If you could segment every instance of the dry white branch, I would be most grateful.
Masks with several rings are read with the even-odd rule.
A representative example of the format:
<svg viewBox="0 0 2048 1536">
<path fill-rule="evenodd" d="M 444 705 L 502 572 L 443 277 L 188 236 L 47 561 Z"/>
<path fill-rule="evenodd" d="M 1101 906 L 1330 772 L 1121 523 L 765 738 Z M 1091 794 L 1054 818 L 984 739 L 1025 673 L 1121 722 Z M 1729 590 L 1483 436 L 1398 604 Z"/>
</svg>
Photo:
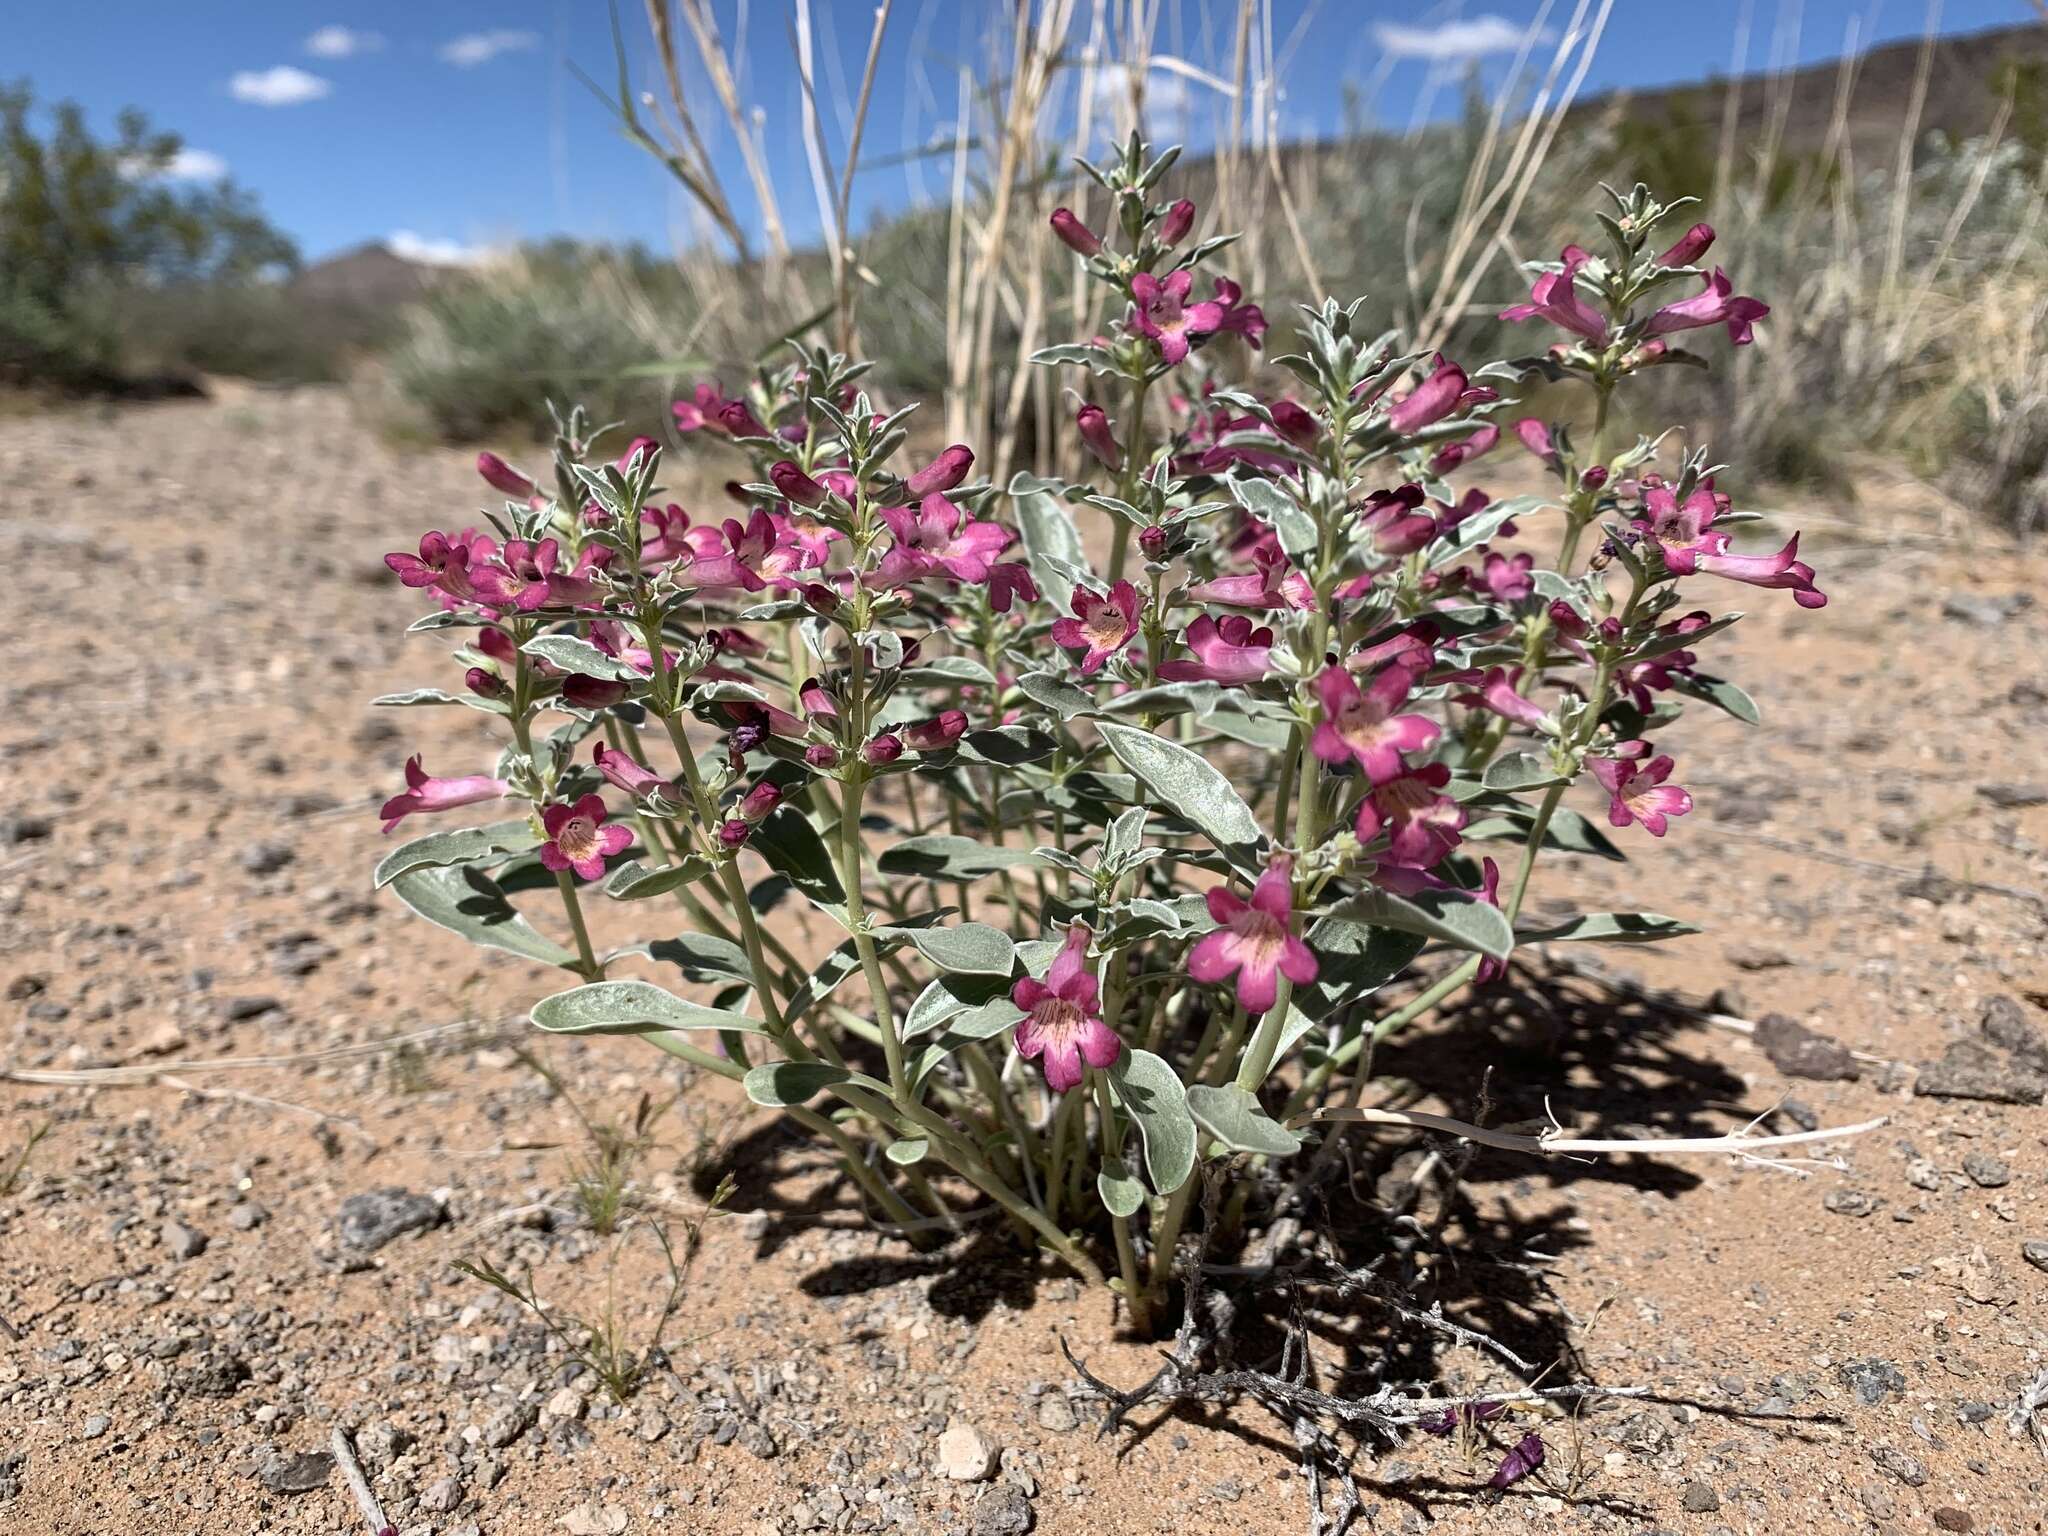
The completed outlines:
<svg viewBox="0 0 2048 1536">
<path fill-rule="evenodd" d="M 330 1443 L 335 1460 L 341 1468 L 363 1518 L 373 1536 L 381 1536 L 391 1528 L 370 1486 L 347 1431 L 337 1426 L 333 1431 Z"/>
</svg>

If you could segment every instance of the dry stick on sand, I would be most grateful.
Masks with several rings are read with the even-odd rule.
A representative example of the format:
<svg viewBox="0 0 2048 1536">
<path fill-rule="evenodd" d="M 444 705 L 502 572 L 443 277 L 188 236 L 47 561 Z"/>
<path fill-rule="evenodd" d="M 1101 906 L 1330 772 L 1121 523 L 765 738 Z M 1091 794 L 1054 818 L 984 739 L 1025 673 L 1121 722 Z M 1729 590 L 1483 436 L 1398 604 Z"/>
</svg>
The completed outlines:
<svg viewBox="0 0 2048 1536">
<path fill-rule="evenodd" d="M 395 1529 L 387 1519 L 370 1487 L 347 1431 L 337 1426 L 331 1435 L 331 1447 L 336 1461 L 341 1468 L 364 1519 L 373 1536 L 386 1536 Z"/>
</svg>

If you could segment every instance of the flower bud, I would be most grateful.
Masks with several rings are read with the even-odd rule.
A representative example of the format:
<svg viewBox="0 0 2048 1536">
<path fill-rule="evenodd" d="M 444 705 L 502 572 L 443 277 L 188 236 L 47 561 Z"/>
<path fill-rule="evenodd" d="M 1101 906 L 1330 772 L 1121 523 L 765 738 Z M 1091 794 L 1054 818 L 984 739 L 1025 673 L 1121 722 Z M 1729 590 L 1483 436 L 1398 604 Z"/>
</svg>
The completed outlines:
<svg viewBox="0 0 2048 1536">
<path fill-rule="evenodd" d="M 1714 242 L 1715 232 L 1711 225 L 1703 222 L 1694 225 L 1675 243 L 1658 258 L 1659 265 L 1666 267 L 1684 267 L 1696 264 Z"/>
<path fill-rule="evenodd" d="M 1313 415 L 1294 400 L 1280 399 L 1271 403 L 1269 410 L 1275 430 L 1285 439 L 1296 446 L 1306 449 L 1314 447 L 1319 437 L 1319 426 Z"/>
<path fill-rule="evenodd" d="M 882 733 L 862 745 L 861 758 L 870 765 L 881 766 L 894 762 L 901 756 L 904 746 L 903 740 L 893 733 Z"/>
<path fill-rule="evenodd" d="M 910 496 L 920 499 L 931 494 L 942 494 L 955 488 L 964 481 L 974 462 L 974 453 L 963 444 L 954 444 L 945 449 L 933 462 L 909 477 L 907 484 Z"/>
<path fill-rule="evenodd" d="M 805 749 L 804 761 L 811 767 L 822 771 L 835 768 L 839 760 L 839 753 L 837 748 L 827 743 L 815 743 Z"/>
<path fill-rule="evenodd" d="M 536 488 L 532 480 L 513 468 L 497 455 L 489 452 L 478 453 L 476 464 L 479 474 L 493 487 L 508 497 L 521 500 L 529 499 L 535 494 Z"/>
<path fill-rule="evenodd" d="M 1606 484 L 1608 479 L 1608 472 L 1605 466 L 1593 465 L 1584 470 L 1579 477 L 1580 488 L 1591 490 L 1598 490 Z"/>
<path fill-rule="evenodd" d="M 964 733 L 968 722 L 965 713 L 956 709 L 945 711 L 936 717 L 906 728 L 902 733 L 904 744 L 920 752 L 946 749 L 956 743 Z"/>
<path fill-rule="evenodd" d="M 752 834 L 753 826 L 746 821 L 730 818 L 719 827 L 718 838 L 722 847 L 728 851 L 735 851 L 746 843 Z"/>
<path fill-rule="evenodd" d="M 770 468 L 770 478 L 778 490 L 791 503 L 807 508 L 816 508 L 822 504 L 827 494 L 825 488 L 793 461 L 785 459 L 777 462 Z"/>
<path fill-rule="evenodd" d="M 1054 211 L 1050 219 L 1051 226 L 1059 239 L 1072 250 L 1085 257 L 1093 257 L 1103 248 L 1100 238 L 1085 226 L 1071 210 L 1063 206 Z"/>
<path fill-rule="evenodd" d="M 1187 235 L 1192 227 L 1196 212 L 1196 205 L 1190 200 L 1183 198 L 1172 205 L 1162 219 L 1158 229 L 1158 238 L 1161 245 L 1170 248 L 1180 243 Z"/>
<path fill-rule="evenodd" d="M 486 699 L 496 699 L 504 696 L 508 691 L 504 681 L 494 673 L 479 667 L 472 667 L 465 673 L 465 684 L 473 694 Z"/>
<path fill-rule="evenodd" d="M 751 825 L 762 821 L 780 804 L 783 797 L 780 787 L 772 782 L 764 780 L 756 784 L 741 801 L 738 807 L 738 816 Z"/>
<path fill-rule="evenodd" d="M 627 688 L 623 682 L 604 680 L 581 674 L 573 674 L 565 680 L 562 690 L 562 701 L 576 707 L 588 709 L 602 709 L 618 702 L 626 696 Z"/>
<path fill-rule="evenodd" d="M 1083 442 L 1103 466 L 1113 472 L 1120 470 L 1123 462 L 1122 452 L 1105 412 L 1093 403 L 1083 405 L 1077 414 L 1076 425 Z"/>
<path fill-rule="evenodd" d="M 1390 410 L 1388 421 L 1394 432 L 1406 435 L 1441 420 L 1455 409 L 1469 382 L 1463 370 L 1438 355 L 1433 373 Z"/>
<path fill-rule="evenodd" d="M 765 437 L 770 435 L 768 430 L 753 413 L 744 400 L 734 400 L 726 403 L 717 413 L 720 424 L 734 437 Z"/>
<path fill-rule="evenodd" d="M 1165 527 L 1150 524 L 1139 531 L 1138 540 L 1140 550 L 1149 561 L 1160 562 L 1166 558 L 1169 550 L 1169 534 Z"/>
<path fill-rule="evenodd" d="M 805 681 L 799 688 L 799 703 L 806 717 L 813 721 L 837 722 L 840 713 L 836 701 L 819 679 L 813 678 Z"/>
<path fill-rule="evenodd" d="M 642 435 L 633 438 L 616 461 L 615 467 L 622 472 L 628 471 L 636 459 L 644 455 L 650 458 L 661 451 L 662 444 L 653 437 Z"/>
<path fill-rule="evenodd" d="M 816 582 L 804 584 L 800 589 L 803 600 L 812 611 L 820 616 L 829 618 L 839 610 L 842 603 L 838 593 L 828 586 Z"/>
</svg>

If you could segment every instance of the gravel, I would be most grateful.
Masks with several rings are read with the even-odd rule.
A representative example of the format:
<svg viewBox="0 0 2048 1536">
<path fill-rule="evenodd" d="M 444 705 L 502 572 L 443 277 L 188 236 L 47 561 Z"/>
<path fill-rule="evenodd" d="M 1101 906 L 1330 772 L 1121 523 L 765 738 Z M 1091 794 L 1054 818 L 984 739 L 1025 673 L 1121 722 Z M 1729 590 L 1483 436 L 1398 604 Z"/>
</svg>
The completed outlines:
<svg viewBox="0 0 2048 1536">
<path fill-rule="evenodd" d="M 276 1493 L 305 1493 L 321 1488 L 327 1483 L 337 1464 L 333 1455 L 325 1451 L 312 1451 L 298 1454 L 265 1467 L 259 1475 L 265 1487 Z"/>
<path fill-rule="evenodd" d="M 1912 1089 L 1917 1096 L 1968 1099 L 2010 1104 L 2039 1105 L 2048 1095 L 2048 1079 L 1978 1042 L 1965 1040 L 1952 1043 L 1940 1061 L 1922 1065 Z"/>
<path fill-rule="evenodd" d="M 1847 1047 L 1785 1015 L 1772 1013 L 1756 1021 L 1754 1040 L 1778 1070 L 1788 1076 L 1821 1081 L 1852 1081 L 1860 1076 L 1860 1067 Z"/>
</svg>

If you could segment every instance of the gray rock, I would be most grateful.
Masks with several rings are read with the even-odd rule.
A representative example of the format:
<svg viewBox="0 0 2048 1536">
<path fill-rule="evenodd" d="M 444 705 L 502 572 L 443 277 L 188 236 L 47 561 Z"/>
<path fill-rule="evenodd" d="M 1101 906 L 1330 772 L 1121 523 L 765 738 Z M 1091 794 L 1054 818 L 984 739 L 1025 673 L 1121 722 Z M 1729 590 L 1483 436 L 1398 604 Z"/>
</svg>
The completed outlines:
<svg viewBox="0 0 2048 1536">
<path fill-rule="evenodd" d="M 54 822 L 48 817 L 29 815 L 10 815 L 0 818 L 0 846 L 14 846 L 24 843 L 47 840 L 54 833 Z"/>
<path fill-rule="evenodd" d="M 462 1501 L 464 1493 L 461 1483 L 457 1478 L 450 1476 L 441 1478 L 427 1487 L 419 1497 L 420 1508 L 430 1513 L 445 1514 L 454 1511 Z"/>
<path fill-rule="evenodd" d="M 1852 1081 L 1860 1075 L 1860 1067 L 1847 1047 L 1787 1016 L 1773 1013 L 1757 1020 L 1753 1039 L 1778 1070 L 1788 1076 L 1823 1081 Z"/>
<path fill-rule="evenodd" d="M 1914 1188 L 1936 1193 L 1944 1187 L 1944 1179 L 1938 1166 L 1925 1157 L 1916 1157 L 1908 1160 L 1905 1171 L 1905 1178 Z"/>
<path fill-rule="evenodd" d="M 226 1022 L 239 1022 L 282 1010 L 282 1004 L 277 998 L 266 996 L 242 996 L 224 999 L 219 1006 L 220 1017 Z"/>
<path fill-rule="evenodd" d="M 1774 946 L 1733 943 L 1724 947 L 1724 955 L 1728 962 L 1743 970 L 1753 972 L 1790 967 L 1795 963 L 1793 957 L 1785 951 Z"/>
<path fill-rule="evenodd" d="M 1722 1503 L 1716 1488 L 1702 1481 L 1694 1481 L 1686 1484 L 1681 1497 L 1681 1507 L 1688 1513 L 1703 1514 L 1717 1511 Z"/>
<path fill-rule="evenodd" d="M 1981 1042 L 1965 1040 L 1952 1043 L 1940 1061 L 1921 1065 L 1912 1090 L 1919 1096 L 1967 1099 L 2004 1103 L 2038 1105 L 2048 1096 L 2048 1078 L 2008 1059 Z"/>
<path fill-rule="evenodd" d="M 1040 1428 L 1056 1433 L 1070 1432 L 1078 1426 L 1078 1417 L 1072 1404 L 1063 1393 L 1049 1392 L 1040 1399 L 1037 1407 L 1036 1420 Z"/>
<path fill-rule="evenodd" d="M 2028 1240 L 2021 1244 L 2021 1255 L 2025 1262 L 2044 1272 L 2048 1272 L 2048 1240 Z"/>
<path fill-rule="evenodd" d="M 447 1221 L 446 1209 L 436 1200 L 398 1188 L 389 1187 L 347 1198 L 340 1207 L 336 1221 L 337 1234 L 344 1245 L 365 1252 L 373 1252 L 406 1233 L 431 1229 Z"/>
<path fill-rule="evenodd" d="M 19 1496 L 23 1487 L 26 1452 L 0 1454 L 0 1503 L 5 1503 Z"/>
<path fill-rule="evenodd" d="M 1924 1486 L 1929 1476 L 1923 1463 L 1909 1453 L 1887 1446 L 1880 1445 L 1871 1450 L 1871 1459 L 1880 1469 L 1901 1483 L 1913 1487 Z"/>
<path fill-rule="evenodd" d="M 1988 1421 L 1996 1414 L 1997 1410 L 1992 1404 L 1978 1400 L 1966 1400 L 1959 1403 L 1957 1409 L 1957 1416 L 1960 1422 L 1967 1424 L 1979 1424 Z"/>
<path fill-rule="evenodd" d="M 240 1231 L 249 1231 L 261 1226 L 268 1217 L 268 1211 L 259 1204 L 249 1201 L 242 1201 L 231 1207 L 228 1216 L 229 1225 Z"/>
<path fill-rule="evenodd" d="M 1034 1513 L 1028 1500 L 1015 1487 L 1003 1486 L 990 1491 L 976 1506 L 972 1526 L 973 1536 L 1025 1536 L 1034 1526 Z"/>
<path fill-rule="evenodd" d="M 650 1404 L 641 1407 L 636 1417 L 635 1432 L 640 1439 L 649 1443 L 657 1442 L 669 1433 L 672 1425 L 660 1409 Z"/>
<path fill-rule="evenodd" d="M 985 1480 L 994 1472 L 998 1459 L 998 1448 L 985 1438 L 975 1426 L 966 1420 L 954 1417 L 939 1438 L 936 1468 L 939 1475 L 955 1481 L 968 1482 Z"/>
<path fill-rule="evenodd" d="M 1832 1213 L 1856 1217 L 1868 1217 L 1878 1209 L 1879 1202 L 1867 1193 L 1858 1190 L 1846 1189 L 1832 1191 L 1825 1195 L 1822 1202 L 1824 1209 Z"/>
<path fill-rule="evenodd" d="M 1867 1406 L 1877 1406 L 1888 1397 L 1903 1397 L 1906 1389 L 1905 1378 L 1899 1368 L 1891 1362 L 1876 1358 L 1845 1362 L 1836 1368 L 1838 1376 L 1853 1392 L 1859 1402 Z"/>
<path fill-rule="evenodd" d="M 239 861 L 244 871 L 259 877 L 275 873 L 295 862 L 296 854 L 290 847 L 275 843 L 256 843 L 244 850 Z"/>
<path fill-rule="evenodd" d="M 2024 1065 L 2040 1072 L 2048 1072 L 2048 1038 L 2032 1021 L 2020 1003 L 2008 996 L 1993 996 L 1985 999 L 1980 1016 L 1980 1029 L 1987 1039 L 2016 1058 Z"/>
<path fill-rule="evenodd" d="M 750 1420 L 741 1425 L 734 1439 L 739 1446 L 758 1458 L 769 1461 L 779 1454 L 780 1447 L 769 1431 L 757 1421 Z"/>
<path fill-rule="evenodd" d="M 1996 627 L 2033 606 L 2031 594 L 2020 592 L 2003 596 L 1989 596 L 1967 593 L 1952 594 L 1944 599 L 1941 611 L 1945 618 L 1979 627 Z"/>
<path fill-rule="evenodd" d="M 276 1493 L 303 1493 L 318 1489 L 326 1484 L 335 1468 L 335 1458 L 325 1450 L 298 1454 L 265 1467 L 259 1476 L 266 1488 Z"/>
<path fill-rule="evenodd" d="M 203 1233 L 181 1222 L 173 1220 L 165 1223 L 160 1232 L 161 1243 L 172 1258 L 181 1261 L 193 1259 L 204 1253 L 209 1243 L 208 1237 Z"/>
<path fill-rule="evenodd" d="M 538 1415 L 537 1408 L 529 1401 L 521 1401 L 507 1405 L 491 1415 L 481 1428 L 481 1436 L 484 1444 L 490 1449 L 502 1449 L 517 1441 L 536 1422 Z"/>
<path fill-rule="evenodd" d="M 96 1414 L 88 1417 L 84 1422 L 81 1433 L 84 1439 L 97 1439 L 106 1433 L 111 1426 L 111 1418 L 103 1414 Z"/>
<path fill-rule="evenodd" d="M 2018 809 L 2048 804 L 2048 785 L 2032 783 L 2002 783 L 1977 785 L 1976 793 L 1993 806 L 2003 809 Z"/>
<path fill-rule="evenodd" d="M 1974 1183 L 1983 1188 L 1999 1188 L 2011 1183 L 2011 1168 L 2005 1161 L 1991 1154 L 1980 1152 L 1973 1152 L 1965 1155 L 1962 1161 L 1963 1171 Z"/>
</svg>

